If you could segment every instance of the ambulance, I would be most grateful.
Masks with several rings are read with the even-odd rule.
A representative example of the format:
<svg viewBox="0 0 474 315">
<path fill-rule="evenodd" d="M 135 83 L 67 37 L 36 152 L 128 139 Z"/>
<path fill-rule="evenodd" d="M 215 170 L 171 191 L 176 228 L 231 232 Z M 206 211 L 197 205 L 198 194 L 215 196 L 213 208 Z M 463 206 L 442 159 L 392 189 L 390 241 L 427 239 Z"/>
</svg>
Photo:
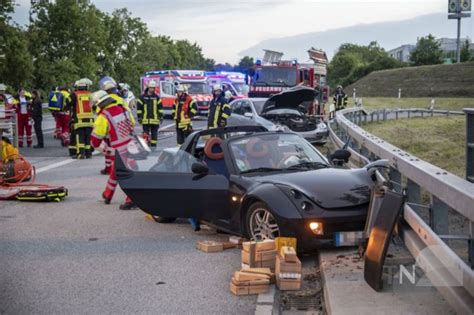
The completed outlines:
<svg viewBox="0 0 474 315">
<path fill-rule="evenodd" d="M 238 99 L 242 98 L 247 97 L 249 89 L 248 85 L 246 84 L 245 75 L 239 72 L 228 72 L 223 71 L 219 72 L 206 72 L 206 77 L 207 75 L 209 85 L 212 86 L 216 84 L 220 84 L 224 89 L 232 92 L 234 99 Z"/>
<path fill-rule="evenodd" d="M 175 88 L 178 84 L 184 86 L 190 96 L 195 100 L 198 110 L 198 115 L 208 115 L 209 104 L 212 99 L 212 93 L 206 76 L 204 71 L 196 70 L 157 70 L 146 72 L 141 78 L 141 92 L 142 94 L 150 81 L 155 81 L 157 86 L 156 88 L 156 92 L 160 97 L 162 101 L 165 115 L 167 116 L 171 115 L 174 102 L 176 98 L 176 93 Z"/>
</svg>

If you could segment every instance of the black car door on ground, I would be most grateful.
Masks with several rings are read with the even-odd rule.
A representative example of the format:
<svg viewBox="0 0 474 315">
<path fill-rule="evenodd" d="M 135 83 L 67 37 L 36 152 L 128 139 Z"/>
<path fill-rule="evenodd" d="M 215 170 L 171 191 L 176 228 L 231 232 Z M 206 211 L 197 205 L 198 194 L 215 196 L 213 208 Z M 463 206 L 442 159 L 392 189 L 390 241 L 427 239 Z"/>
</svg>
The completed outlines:
<svg viewBox="0 0 474 315">
<path fill-rule="evenodd" d="M 192 172 L 192 164 L 199 162 L 194 156 L 182 150 L 165 150 L 158 156 L 153 157 L 159 161 L 147 170 L 133 171 L 125 167 L 121 160 L 116 166 L 118 182 L 124 191 L 143 211 L 156 216 L 167 217 L 210 219 L 227 219 L 231 217 L 230 210 L 229 181 L 224 175 L 209 173 L 205 175 L 199 175 Z"/>
</svg>

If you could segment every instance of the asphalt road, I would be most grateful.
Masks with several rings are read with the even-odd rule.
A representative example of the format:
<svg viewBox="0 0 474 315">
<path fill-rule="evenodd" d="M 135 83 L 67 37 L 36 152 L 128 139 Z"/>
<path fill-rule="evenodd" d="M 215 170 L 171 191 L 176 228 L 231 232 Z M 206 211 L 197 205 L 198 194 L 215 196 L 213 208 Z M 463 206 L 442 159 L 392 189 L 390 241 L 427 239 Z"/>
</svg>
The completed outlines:
<svg viewBox="0 0 474 315">
<path fill-rule="evenodd" d="M 69 190 L 69 197 L 61 203 L 28 203 L 5 201 L 0 203 L 0 314 L 64 314 L 92 313 L 97 314 L 153 313 L 234 314 L 254 313 L 257 296 L 235 297 L 229 292 L 229 283 L 233 272 L 240 268 L 240 250 L 233 249 L 220 253 L 208 254 L 195 250 L 196 241 L 205 239 L 216 240 L 228 237 L 209 230 L 194 232 L 185 220 L 172 224 L 160 224 L 147 220 L 141 211 L 120 211 L 117 206 L 125 199 L 120 189 L 110 205 L 103 204 L 100 197 L 108 177 L 99 174 L 99 170 L 104 167 L 104 158 L 98 155 L 89 160 L 69 160 L 66 148 L 61 148 L 58 141 L 52 138 L 53 120 L 47 117 L 44 122 L 46 148 L 37 150 L 25 148 L 21 152 L 29 158 L 39 171 L 37 182 L 65 185 Z M 176 146 L 174 133 L 160 133 L 159 147 Z M 193 123 L 195 128 L 204 127 L 204 120 Z M 161 126 L 171 125 L 171 121 L 167 120 Z M 69 164 L 53 167 L 64 161 Z"/>
</svg>

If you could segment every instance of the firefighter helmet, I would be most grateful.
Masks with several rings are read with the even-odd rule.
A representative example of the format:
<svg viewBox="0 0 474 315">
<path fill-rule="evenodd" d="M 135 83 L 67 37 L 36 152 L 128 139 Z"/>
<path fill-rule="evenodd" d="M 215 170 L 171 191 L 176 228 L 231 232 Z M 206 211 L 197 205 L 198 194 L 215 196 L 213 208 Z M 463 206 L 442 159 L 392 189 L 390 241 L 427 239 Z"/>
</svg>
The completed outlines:
<svg viewBox="0 0 474 315">
<path fill-rule="evenodd" d="M 232 92 L 228 90 L 224 93 L 224 94 L 226 98 L 230 99 L 232 96 Z"/>
<path fill-rule="evenodd" d="M 221 90 L 222 92 L 222 86 L 220 84 L 217 84 L 213 85 L 213 91 L 216 91 Z"/>
<path fill-rule="evenodd" d="M 185 92 L 185 89 L 183 85 L 177 85 L 176 88 L 176 92 Z"/>
<path fill-rule="evenodd" d="M 86 78 L 83 78 L 75 82 L 74 86 L 77 87 L 83 87 L 88 88 L 91 84 L 92 86 L 92 81 L 90 79 Z"/>
<path fill-rule="evenodd" d="M 149 81 L 147 85 L 148 88 L 156 88 L 157 85 L 155 81 L 153 80 L 151 81 Z"/>
<path fill-rule="evenodd" d="M 100 108 L 102 108 L 114 101 L 114 99 L 110 97 L 108 93 L 107 92 L 103 90 L 100 90 L 93 93 L 92 92 L 91 101 L 91 106 L 96 106 Z"/>
<path fill-rule="evenodd" d="M 342 85 L 338 85 L 337 88 L 338 89 L 343 89 Z"/>
<path fill-rule="evenodd" d="M 0 84 L 0 93 L 5 93 L 7 88 L 5 84 L 1 83 Z"/>
<path fill-rule="evenodd" d="M 106 91 L 115 88 L 117 88 L 117 84 L 115 80 L 109 76 L 104 76 L 99 82 L 99 89 Z"/>
</svg>

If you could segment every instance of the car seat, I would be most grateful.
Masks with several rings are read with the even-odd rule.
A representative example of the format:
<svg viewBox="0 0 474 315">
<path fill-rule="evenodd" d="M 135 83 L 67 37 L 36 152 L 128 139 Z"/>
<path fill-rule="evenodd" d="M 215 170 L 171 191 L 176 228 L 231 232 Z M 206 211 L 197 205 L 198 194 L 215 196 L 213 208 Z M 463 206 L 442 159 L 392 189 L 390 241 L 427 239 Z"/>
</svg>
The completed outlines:
<svg viewBox="0 0 474 315">
<path fill-rule="evenodd" d="M 270 149 L 268 143 L 259 138 L 254 137 L 256 138 L 252 138 L 246 143 L 245 148 L 247 155 L 246 160 L 246 164 L 252 169 L 263 167 L 271 167 L 271 161 L 270 156 L 271 158 Z"/>
<path fill-rule="evenodd" d="M 223 139 L 216 137 L 211 137 L 206 143 L 204 149 L 204 158 L 203 160 L 206 164 L 214 173 L 223 175 L 229 179 L 229 173 L 225 163 L 224 157 L 224 153 L 221 146 Z"/>
</svg>

